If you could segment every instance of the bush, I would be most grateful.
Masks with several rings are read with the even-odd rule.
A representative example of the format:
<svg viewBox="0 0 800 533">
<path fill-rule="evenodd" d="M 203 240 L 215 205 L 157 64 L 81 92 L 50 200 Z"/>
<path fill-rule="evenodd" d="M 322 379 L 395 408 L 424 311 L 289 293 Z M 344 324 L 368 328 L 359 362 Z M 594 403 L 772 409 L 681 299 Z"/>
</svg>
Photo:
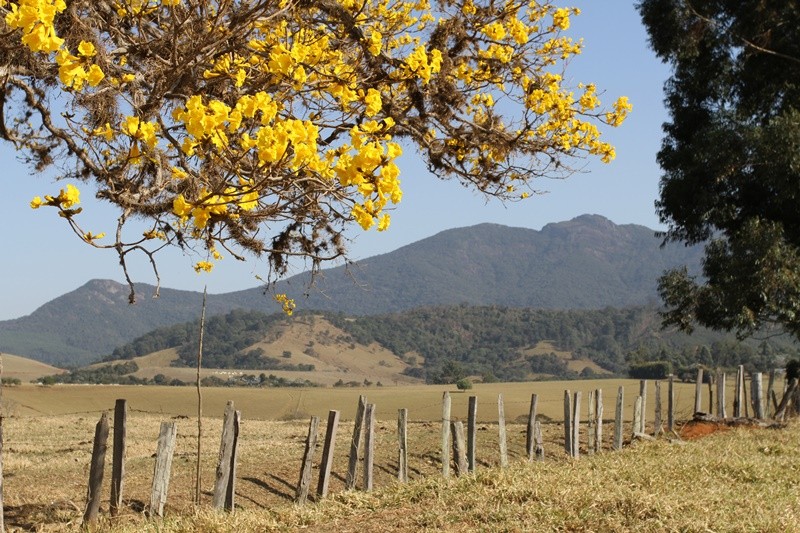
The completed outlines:
<svg viewBox="0 0 800 533">
<path fill-rule="evenodd" d="M 668 377 L 671 372 L 671 364 L 667 361 L 651 361 L 638 364 L 632 364 L 629 368 L 629 377 L 636 379 L 664 379 Z"/>
<path fill-rule="evenodd" d="M 466 378 L 462 378 L 456 382 L 456 387 L 460 390 L 467 390 L 472 389 L 473 385 L 471 381 L 470 380 Z"/>
</svg>

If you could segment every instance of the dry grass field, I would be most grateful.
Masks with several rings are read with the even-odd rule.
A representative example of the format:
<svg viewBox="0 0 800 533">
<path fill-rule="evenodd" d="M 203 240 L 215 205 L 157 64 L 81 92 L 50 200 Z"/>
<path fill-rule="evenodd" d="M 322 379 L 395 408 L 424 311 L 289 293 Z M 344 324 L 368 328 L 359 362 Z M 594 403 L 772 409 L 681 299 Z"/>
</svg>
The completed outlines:
<svg viewBox="0 0 800 533">
<path fill-rule="evenodd" d="M 27 383 L 38 378 L 63 372 L 63 370 L 57 368 L 28 358 L 2 353 L 3 377 L 20 379 L 23 383 Z"/>
<path fill-rule="evenodd" d="M 395 421 L 398 409 L 408 408 L 410 421 L 433 421 L 441 419 L 441 398 L 444 391 L 451 391 L 453 417 L 466 419 L 468 398 L 471 394 L 478 398 L 478 421 L 489 423 L 497 421 L 497 397 L 503 395 L 506 419 L 522 421 L 529 411 L 531 393 L 539 396 L 539 414 L 545 420 L 563 420 L 563 390 L 582 391 L 584 411 L 589 390 L 602 389 L 604 396 L 604 412 L 607 419 L 613 419 L 618 386 L 624 387 L 626 417 L 631 418 L 633 404 L 639 390 L 639 381 L 627 379 L 478 384 L 468 391 L 459 391 L 452 386 L 437 385 L 390 386 L 362 388 L 203 388 L 204 414 L 221 417 L 226 401 L 233 400 L 245 420 L 307 420 L 312 415 L 324 417 L 330 409 L 339 410 L 343 419 L 352 420 L 359 395 L 363 394 L 375 405 L 377 420 Z M 194 387 L 87 385 L 57 385 L 50 387 L 24 385 L 4 389 L 3 409 L 6 416 L 27 416 L 81 414 L 99 416 L 100 411 L 112 409 L 117 398 L 125 398 L 134 412 L 173 416 L 196 416 L 196 392 Z M 675 383 L 676 418 L 687 419 L 693 414 L 694 384 Z M 647 400 L 648 419 L 652 421 L 655 405 L 652 382 Z M 666 382 L 661 389 L 666 417 Z"/>
<path fill-rule="evenodd" d="M 630 418 L 632 399 L 638 392 L 638 382 L 631 380 L 486 384 L 467 392 L 452 391 L 452 417 L 465 419 L 468 395 L 478 396 L 478 474 L 460 479 L 441 480 L 439 452 L 442 386 L 387 387 L 364 389 L 204 389 L 204 423 L 202 445 L 202 506 L 193 506 L 197 428 L 193 387 L 33 386 L 10 387 L 2 391 L 6 525 L 20 531 L 68 531 L 79 527 L 84 508 L 94 427 L 102 411 L 111 411 L 116 398 L 127 398 L 130 407 L 123 513 L 113 519 L 108 516 L 108 480 L 102 509 L 101 528 L 118 531 L 250 531 L 311 529 L 325 531 L 521 531 L 530 530 L 637 531 L 683 530 L 688 531 L 788 531 L 798 516 L 800 429 L 796 424 L 784 430 L 735 431 L 689 443 L 638 443 L 620 453 L 610 451 L 616 387 L 625 387 L 626 419 Z M 310 415 L 320 416 L 323 436 L 328 409 L 340 409 L 343 420 L 339 428 L 329 499 L 300 508 L 292 504 Z M 563 452 L 563 390 L 604 389 L 606 427 L 603 454 L 572 460 Z M 359 393 L 377 405 L 375 493 L 344 492 L 344 479 L 354 411 Z M 236 486 L 237 509 L 231 516 L 209 511 L 224 403 L 231 398 L 243 415 Z M 146 517 L 159 424 L 173 419 L 179 428 L 165 520 L 149 521 Z M 532 391 L 539 394 L 546 462 L 525 465 L 525 419 Z M 399 407 L 409 408 L 409 461 L 411 484 L 397 485 L 396 413 Z M 504 394 L 511 468 L 499 469 L 497 395 Z M 694 397 L 693 385 L 676 384 L 677 418 L 688 419 Z M 652 384 L 647 405 L 654 405 Z M 314 488 L 320 453 L 316 452 Z M 105 472 L 111 475 L 109 451 Z"/>
</svg>

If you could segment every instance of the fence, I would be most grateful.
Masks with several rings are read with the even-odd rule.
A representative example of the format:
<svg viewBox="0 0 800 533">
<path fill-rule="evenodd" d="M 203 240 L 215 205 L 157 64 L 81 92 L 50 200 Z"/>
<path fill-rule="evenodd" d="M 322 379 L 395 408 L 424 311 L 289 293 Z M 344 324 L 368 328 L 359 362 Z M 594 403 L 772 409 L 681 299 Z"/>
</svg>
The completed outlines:
<svg viewBox="0 0 800 533">
<path fill-rule="evenodd" d="M 599 453 L 610 448 L 618 451 L 631 440 L 657 438 L 665 434 L 675 435 L 673 382 L 670 378 L 667 385 L 666 404 L 666 428 L 662 424 L 662 382 L 640 382 L 639 394 L 633 408 L 633 424 L 625 435 L 623 421 L 623 388 L 619 387 L 613 421 L 604 419 L 602 390 L 564 392 L 564 450 L 574 461 L 583 453 Z M 477 431 L 477 396 L 469 397 L 466 424 L 452 415 L 450 392 L 444 392 L 442 398 L 441 449 L 430 457 L 438 462 L 443 476 L 460 476 L 476 470 Z M 349 451 L 345 485 L 347 489 L 373 490 L 374 485 L 376 406 L 360 396 Z M 236 507 L 236 482 L 243 477 L 237 470 L 241 415 L 229 401 L 225 409 L 214 483 L 212 503 L 214 508 L 231 511 Z M 762 375 L 754 374 L 749 381 L 750 401 L 746 401 L 748 388 L 741 368 L 736 380 L 734 415 L 752 411 L 755 418 L 781 419 L 800 405 L 800 392 L 796 380 L 788 385 L 779 403 L 771 378 L 765 395 L 762 391 Z M 166 505 L 177 430 L 175 422 L 168 421 L 161 423 L 156 450 L 148 514 L 154 517 L 162 516 Z M 125 457 L 128 402 L 119 399 L 114 405 L 110 513 L 115 516 L 123 505 L 125 486 Z M 102 498 L 105 458 L 110 431 L 108 414 L 103 413 L 95 429 L 84 523 L 89 524 L 97 520 Z M 298 503 L 305 503 L 311 497 L 321 421 L 314 415 L 309 424 L 294 497 Z M 339 411 L 331 410 L 328 414 L 314 499 L 318 500 L 327 497 L 333 469 L 333 459 L 339 422 Z M 545 450 L 542 435 L 542 421 L 538 419 L 539 396 L 532 393 L 525 425 L 524 458 L 528 461 L 544 460 L 559 453 L 556 449 Z M 722 374 L 708 382 L 709 392 L 707 405 L 702 392 L 707 381 L 698 375 L 695 398 L 697 416 L 704 419 L 725 418 L 725 378 Z M 397 480 L 404 483 L 409 477 L 408 437 L 408 411 L 401 408 L 398 412 L 396 438 Z M 498 465 L 508 467 L 509 461 L 504 403 L 502 393 L 497 398 L 496 408 Z M 656 411 L 652 423 L 648 425 L 642 406 L 650 388 Z M 604 429 L 612 423 L 614 436 L 604 445 Z M 647 426 L 653 427 L 651 433 L 644 433 Z"/>
</svg>

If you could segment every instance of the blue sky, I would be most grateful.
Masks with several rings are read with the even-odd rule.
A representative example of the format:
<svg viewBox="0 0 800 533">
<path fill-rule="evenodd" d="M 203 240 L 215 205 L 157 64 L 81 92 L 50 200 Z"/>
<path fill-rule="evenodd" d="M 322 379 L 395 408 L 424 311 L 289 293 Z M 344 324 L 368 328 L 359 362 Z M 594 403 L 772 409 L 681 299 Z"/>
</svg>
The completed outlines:
<svg viewBox="0 0 800 533">
<path fill-rule="evenodd" d="M 468 226 L 485 222 L 536 229 L 586 213 L 600 214 L 619 224 L 636 223 L 656 229 L 660 227 L 654 208 L 660 173 L 655 158 L 662 137 L 661 124 L 666 120 L 662 88 L 669 72 L 648 48 L 646 34 L 632 2 L 617 0 L 581 0 L 570 3 L 584 12 L 573 20 L 568 34 L 585 39 L 585 51 L 566 69 L 575 86 L 580 81 L 597 83 L 605 103 L 625 94 L 635 106 L 632 113 L 620 129 L 606 129 L 604 137 L 617 147 L 617 160 L 606 166 L 597 161 L 577 161 L 584 171 L 566 180 L 541 180 L 536 187 L 550 192 L 508 205 L 487 199 L 453 182 L 443 182 L 428 174 L 414 152 L 408 148 L 401 161 L 403 201 L 392 214 L 391 228 L 384 233 L 363 232 L 355 225 L 350 233 L 353 260 L 387 252 L 450 228 Z M 0 211 L 5 229 L 0 238 L 4 252 L 0 265 L 0 321 L 29 314 L 44 303 L 95 278 L 124 280 L 114 252 L 95 250 L 80 242 L 52 210 L 32 210 L 27 206 L 33 196 L 53 193 L 65 185 L 55 183 L 50 175 L 32 175 L 28 168 L 15 160 L 13 151 L 0 143 L 0 160 L 3 164 Z M 256 274 L 266 275 L 265 264 L 236 262 L 231 258 L 223 259 L 211 274 L 195 274 L 191 267 L 199 258 L 174 251 L 160 256 L 159 268 L 163 287 L 202 291 L 205 284 L 213 294 L 259 286 Z M 95 233 L 112 230 L 116 211 L 83 195 L 85 229 Z M 133 279 L 154 284 L 154 280 L 145 256 L 135 256 L 129 266 Z"/>
</svg>

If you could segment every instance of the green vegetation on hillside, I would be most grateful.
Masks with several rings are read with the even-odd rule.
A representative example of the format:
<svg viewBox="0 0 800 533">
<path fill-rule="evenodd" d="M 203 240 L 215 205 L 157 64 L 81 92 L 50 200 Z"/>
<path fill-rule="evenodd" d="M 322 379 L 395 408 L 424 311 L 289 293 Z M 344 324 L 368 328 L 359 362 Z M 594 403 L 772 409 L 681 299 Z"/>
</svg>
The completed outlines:
<svg viewBox="0 0 800 533">
<path fill-rule="evenodd" d="M 459 305 L 451 307 L 437 307 L 376 316 L 349 317 L 341 314 L 325 313 L 320 316 L 345 333 L 344 343 L 367 345 L 377 343 L 407 362 L 406 374 L 434 383 L 454 383 L 467 376 L 481 375 L 484 380 L 519 381 L 538 377 L 563 378 L 593 377 L 594 371 L 587 367 L 583 372 L 569 369 L 569 359 L 591 361 L 612 374 L 624 375 L 631 368 L 659 360 L 678 373 L 699 364 L 709 367 L 734 367 L 744 363 L 750 370 L 766 371 L 782 364 L 783 360 L 798 353 L 790 340 L 778 337 L 762 342 L 740 342 L 732 336 L 700 329 L 691 337 L 681 333 L 660 331 L 657 310 L 650 308 L 554 311 Z M 283 362 L 279 354 L 268 354 L 253 345 L 265 339 L 273 340 L 296 319 L 279 314 L 267 315 L 239 310 L 208 319 L 204 339 L 204 368 L 313 370 L 313 365 L 293 365 Z M 178 364 L 192 366 L 196 357 L 199 322 L 195 321 L 154 331 L 114 351 L 115 358 L 129 358 L 168 348 L 176 348 L 180 357 Z M 543 345 L 554 347 L 551 351 L 532 350 Z"/>
</svg>

